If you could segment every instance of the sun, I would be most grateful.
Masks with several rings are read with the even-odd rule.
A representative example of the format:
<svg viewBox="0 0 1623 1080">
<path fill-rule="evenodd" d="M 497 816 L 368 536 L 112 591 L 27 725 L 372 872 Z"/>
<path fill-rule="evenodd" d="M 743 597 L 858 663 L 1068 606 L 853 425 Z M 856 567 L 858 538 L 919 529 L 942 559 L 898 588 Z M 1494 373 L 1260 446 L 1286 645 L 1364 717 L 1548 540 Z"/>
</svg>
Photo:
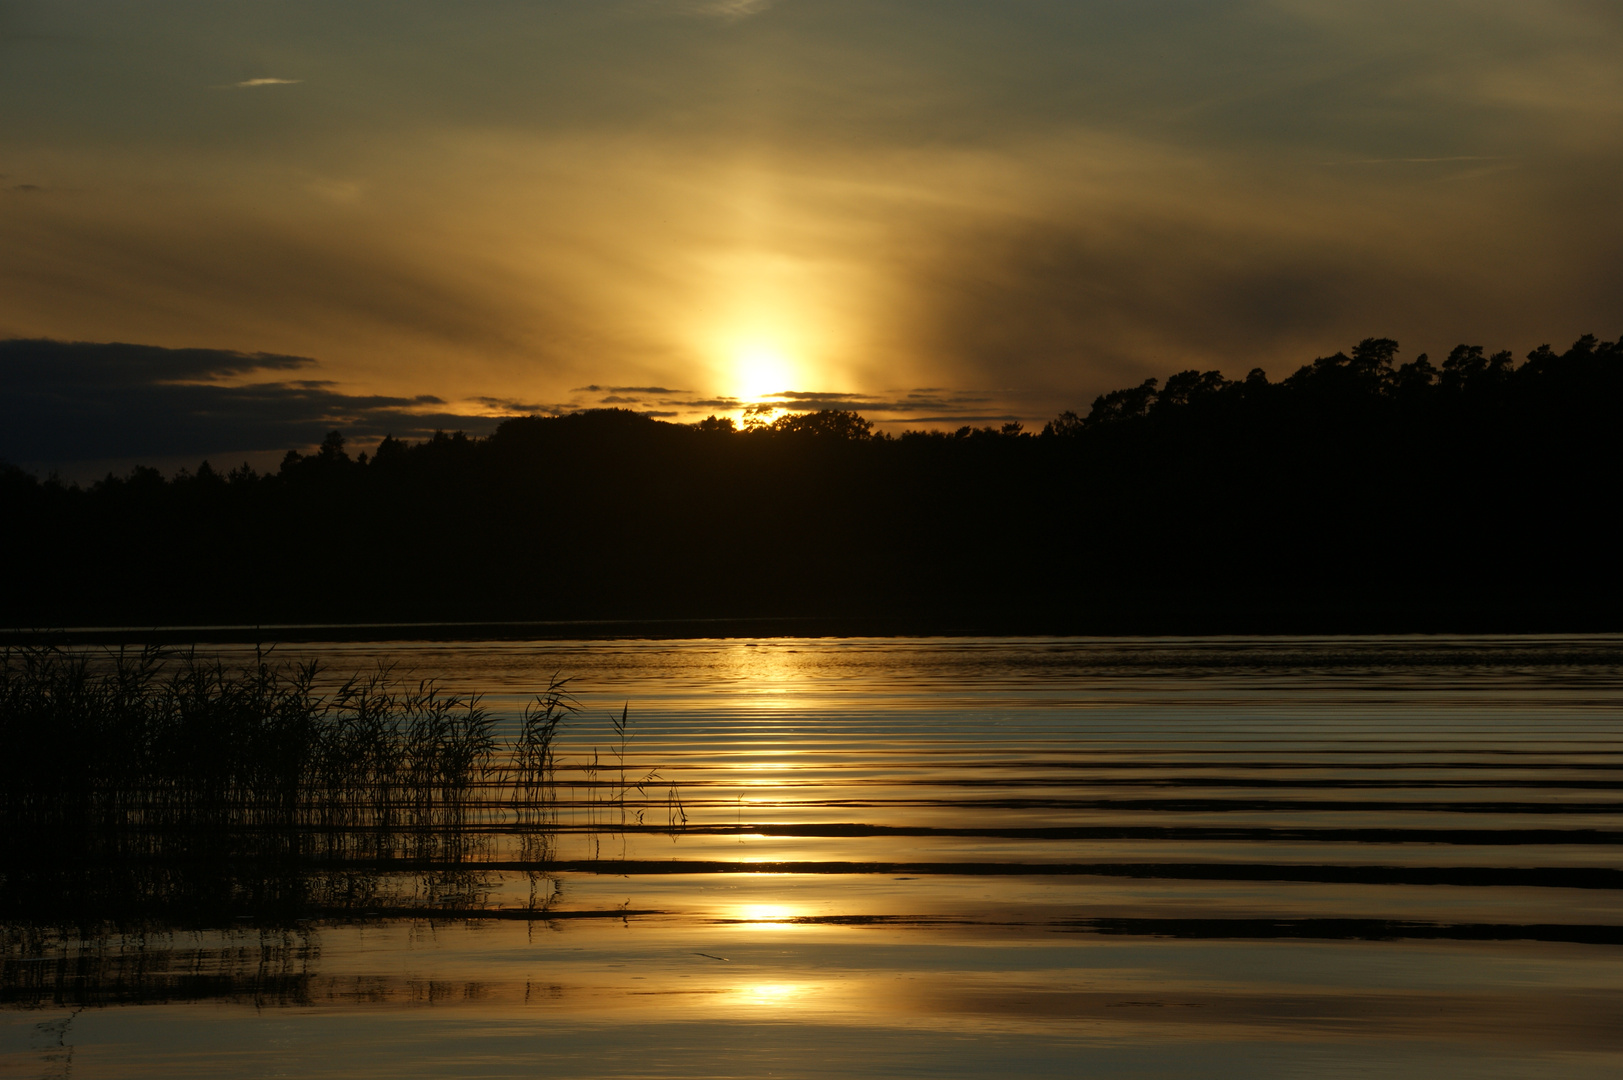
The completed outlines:
<svg viewBox="0 0 1623 1080">
<path fill-rule="evenodd" d="M 735 350 L 732 370 L 733 396 L 742 402 L 754 403 L 774 394 L 783 392 L 792 388 L 794 365 L 782 349 L 768 343 L 748 342 Z"/>
</svg>

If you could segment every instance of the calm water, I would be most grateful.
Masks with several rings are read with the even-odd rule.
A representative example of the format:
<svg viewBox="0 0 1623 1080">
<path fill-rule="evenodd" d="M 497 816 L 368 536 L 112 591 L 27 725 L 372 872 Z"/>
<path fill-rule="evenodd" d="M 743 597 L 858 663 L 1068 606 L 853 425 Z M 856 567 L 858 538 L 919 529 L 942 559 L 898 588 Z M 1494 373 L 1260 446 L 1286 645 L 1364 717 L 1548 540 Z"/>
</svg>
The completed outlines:
<svg viewBox="0 0 1623 1080">
<path fill-rule="evenodd" d="M 432 874 L 403 879 L 375 916 L 211 932 L 11 943 L 0 962 L 0 1075 L 9 1076 L 1247 1076 L 1617 1076 L 1623 1060 L 1623 637 L 1195 640 L 810 640 L 340 645 L 284 650 L 289 657 L 316 653 L 335 674 L 386 662 L 474 691 L 509 718 L 557 670 L 569 675 L 585 711 L 571 722 L 559 818 L 543 868 L 510 838 L 493 835 L 474 876 L 447 901 Z M 600 802 L 603 784 L 638 784 L 625 810 Z M 622 751 L 607 719 L 627 704 L 633 737 Z"/>
</svg>

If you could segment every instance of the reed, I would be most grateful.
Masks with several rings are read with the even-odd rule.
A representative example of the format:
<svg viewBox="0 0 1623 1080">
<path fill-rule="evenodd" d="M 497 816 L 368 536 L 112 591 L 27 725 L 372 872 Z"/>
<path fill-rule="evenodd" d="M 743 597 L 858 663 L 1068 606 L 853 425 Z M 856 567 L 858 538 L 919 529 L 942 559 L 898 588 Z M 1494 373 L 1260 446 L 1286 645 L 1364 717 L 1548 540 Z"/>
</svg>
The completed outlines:
<svg viewBox="0 0 1623 1080">
<path fill-rule="evenodd" d="M 448 693 L 432 680 L 411 681 L 384 669 L 334 682 L 323 679 L 315 663 L 276 663 L 263 651 L 243 668 L 228 668 L 220 659 L 148 649 L 91 654 L 47 648 L 13 648 L 0 652 L 0 741 L 12 765 L 0 773 L 0 842 L 11 859 L 33 856 L 35 861 L 151 855 L 264 855 L 389 858 L 401 853 L 444 860 L 483 829 L 517 831 L 537 857 L 546 851 L 533 840 L 557 821 L 557 749 L 563 722 L 578 707 L 557 675 L 524 709 L 515 733 L 505 739 L 477 694 Z M 622 781 L 607 792 L 609 803 L 621 802 L 652 780 L 630 781 L 624 776 L 627 713 L 615 720 Z"/>
</svg>

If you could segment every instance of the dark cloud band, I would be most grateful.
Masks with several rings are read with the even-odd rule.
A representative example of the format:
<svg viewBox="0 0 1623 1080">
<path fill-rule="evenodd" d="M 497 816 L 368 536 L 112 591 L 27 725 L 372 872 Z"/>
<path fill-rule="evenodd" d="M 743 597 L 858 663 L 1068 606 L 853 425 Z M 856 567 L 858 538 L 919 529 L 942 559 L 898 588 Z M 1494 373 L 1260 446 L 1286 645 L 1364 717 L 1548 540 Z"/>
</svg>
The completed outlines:
<svg viewBox="0 0 1623 1080">
<path fill-rule="evenodd" d="M 343 394 L 326 381 L 307 378 L 249 382 L 222 381 L 312 372 L 317 361 L 302 357 L 212 349 L 169 349 L 152 346 L 35 340 L 0 340 L 0 458 L 16 462 L 72 462 L 114 458 L 203 456 L 309 447 L 334 427 L 361 441 L 388 435 L 416 439 L 443 428 L 482 433 L 501 419 L 431 408 L 445 403 L 433 395 L 401 397 Z"/>
</svg>

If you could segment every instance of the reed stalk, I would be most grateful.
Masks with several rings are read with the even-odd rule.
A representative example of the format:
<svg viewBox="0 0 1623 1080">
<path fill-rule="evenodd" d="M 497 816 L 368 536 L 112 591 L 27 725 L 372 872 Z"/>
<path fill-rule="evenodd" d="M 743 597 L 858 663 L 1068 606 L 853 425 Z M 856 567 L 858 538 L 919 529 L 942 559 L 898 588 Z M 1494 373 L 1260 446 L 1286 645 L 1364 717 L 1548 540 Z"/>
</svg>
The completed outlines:
<svg viewBox="0 0 1623 1080">
<path fill-rule="evenodd" d="M 0 838 L 8 858 L 47 862 L 73 858 L 264 856 L 295 858 L 455 858 L 476 831 L 505 827 L 522 835 L 527 856 L 545 855 L 547 830 L 557 824 L 558 745 L 564 720 L 579 707 L 556 674 L 523 710 L 515 734 L 505 739 L 478 694 L 449 693 L 432 680 L 408 681 L 387 668 L 325 684 L 316 663 L 276 663 L 262 650 L 241 670 L 198 654 L 146 649 L 91 653 L 16 647 L 0 651 L 0 741 L 12 764 L 0 773 Z M 634 781 L 626 770 L 629 710 L 615 718 L 617 781 L 600 784 L 597 752 L 579 767 L 587 779 L 590 818 L 618 806 L 621 826 L 631 822 L 625 803 L 658 777 L 656 771 Z M 680 804 L 672 789 L 670 817 L 674 828 Z"/>
</svg>

